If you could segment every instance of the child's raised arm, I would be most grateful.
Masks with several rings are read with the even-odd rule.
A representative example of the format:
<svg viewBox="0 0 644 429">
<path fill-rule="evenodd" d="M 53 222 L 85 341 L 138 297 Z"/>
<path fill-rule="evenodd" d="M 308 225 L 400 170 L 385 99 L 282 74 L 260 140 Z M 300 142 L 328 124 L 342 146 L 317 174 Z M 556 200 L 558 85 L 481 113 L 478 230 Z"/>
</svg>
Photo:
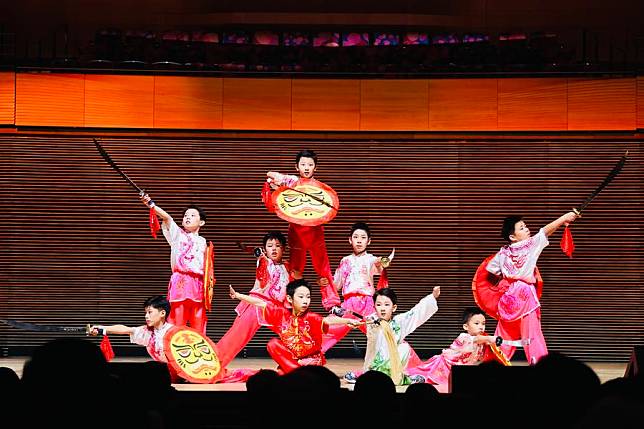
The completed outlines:
<svg viewBox="0 0 644 429">
<path fill-rule="evenodd" d="M 243 294 L 236 292 L 230 284 L 229 289 L 229 296 L 233 299 L 241 300 L 255 306 L 262 308 L 266 308 L 266 302 L 258 298 Z"/>
<path fill-rule="evenodd" d="M 145 205 L 150 208 L 154 208 L 156 214 L 161 218 L 163 222 L 167 222 L 171 220 L 171 216 L 166 212 L 154 203 L 150 196 L 146 193 L 147 194 L 140 194 L 139 198 L 143 203 Z"/>
<path fill-rule="evenodd" d="M 575 213 L 571 211 L 563 215 L 554 221 L 550 223 L 543 227 L 545 235 L 549 236 L 555 232 L 561 225 L 572 223 L 578 217 Z"/>
</svg>

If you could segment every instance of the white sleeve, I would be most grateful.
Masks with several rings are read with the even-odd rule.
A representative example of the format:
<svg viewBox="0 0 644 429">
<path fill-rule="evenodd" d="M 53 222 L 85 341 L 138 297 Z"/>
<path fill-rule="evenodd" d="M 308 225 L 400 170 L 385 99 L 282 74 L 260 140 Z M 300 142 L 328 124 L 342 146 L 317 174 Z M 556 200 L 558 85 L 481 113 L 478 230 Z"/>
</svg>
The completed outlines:
<svg viewBox="0 0 644 429">
<path fill-rule="evenodd" d="M 401 327 L 400 340 L 404 339 L 408 335 L 412 333 L 416 329 L 423 324 L 433 315 L 437 312 L 438 308 L 437 302 L 433 294 L 430 294 L 425 297 L 410 310 L 400 315 L 393 317 Z"/>
<path fill-rule="evenodd" d="M 180 228 L 172 218 L 170 218 L 167 223 L 163 221 L 161 225 L 163 233 L 168 243 L 172 246 L 177 242 L 182 232 L 181 228 Z"/>
<path fill-rule="evenodd" d="M 538 233 L 534 236 L 534 241 L 536 249 L 538 249 L 538 253 L 541 253 L 542 250 L 549 245 L 549 240 L 543 228 L 541 228 Z"/>
<path fill-rule="evenodd" d="M 498 253 L 489 261 L 487 265 L 486 270 L 492 274 L 499 276 L 501 276 L 502 272 L 501 271 L 501 261 L 500 252 L 496 252 Z"/>
<path fill-rule="evenodd" d="M 146 325 L 139 326 L 133 329 L 135 330 L 130 334 L 130 341 L 132 344 L 136 344 L 144 346 L 148 346 L 151 336 L 150 332 Z"/>
</svg>

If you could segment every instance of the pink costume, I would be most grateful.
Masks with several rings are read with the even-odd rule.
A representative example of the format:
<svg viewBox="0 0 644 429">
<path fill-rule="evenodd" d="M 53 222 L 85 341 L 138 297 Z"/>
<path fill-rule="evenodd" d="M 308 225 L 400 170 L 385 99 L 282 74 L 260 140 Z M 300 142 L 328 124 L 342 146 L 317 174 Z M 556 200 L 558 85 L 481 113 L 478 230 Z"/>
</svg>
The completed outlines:
<svg viewBox="0 0 644 429">
<path fill-rule="evenodd" d="M 162 224 L 162 231 L 171 248 L 171 263 L 172 275 L 169 282 L 167 298 L 171 305 L 171 311 L 167 321 L 179 326 L 186 326 L 189 321 L 190 326 L 205 335 L 206 325 L 206 318 L 204 302 L 204 261 L 207 245 L 204 238 L 195 233 L 187 233 L 175 223 L 172 218 Z"/>
<path fill-rule="evenodd" d="M 238 315 L 230 328 L 217 344 L 217 351 L 222 367 L 226 367 L 252 338 L 261 326 L 271 326 L 264 320 L 262 309 L 248 303 L 241 301 L 235 310 Z M 278 306 L 283 306 L 286 296 L 286 287 L 291 279 L 287 264 L 277 264 L 268 258 L 262 256 L 258 261 L 255 284 L 249 295 Z"/>
<path fill-rule="evenodd" d="M 164 352 L 164 336 L 174 325 L 170 323 L 166 322 L 159 328 L 150 328 L 144 325 L 134 328 L 134 332 L 130 333 L 130 342 L 134 344 L 145 346 L 149 354 L 155 361 L 167 363 L 167 359 Z"/>
<path fill-rule="evenodd" d="M 484 359 L 486 346 L 483 344 L 474 344 L 475 337 L 465 333 L 461 333 L 448 348 L 443 350 L 441 354 L 434 356 L 421 365 L 411 370 L 410 373 L 423 375 L 429 383 L 436 385 L 438 391 L 444 393 L 448 391 L 449 376 L 453 365 L 473 365 L 479 363 Z"/>
<path fill-rule="evenodd" d="M 491 273 L 502 277 L 501 283 L 505 282 L 508 288 L 498 302 L 498 309 L 499 317 L 495 335 L 512 340 L 529 340 L 529 344 L 524 347 L 528 363 L 533 364 L 548 353 L 540 322 L 540 305 L 535 287 L 536 280 L 534 274 L 538 258 L 542 251 L 549 243 L 544 230 L 540 229 L 538 233 L 526 240 L 504 246 L 489 262 L 486 269 Z M 516 348 L 505 344 L 500 347 L 510 360 Z"/>
<path fill-rule="evenodd" d="M 270 324 L 273 331 L 279 335 L 279 339 L 275 338 L 271 339 L 267 345 L 267 349 L 272 358 L 278 363 L 281 372 L 287 373 L 301 366 L 314 365 L 323 366 L 326 362 L 324 355 L 321 351 L 322 337 L 327 328 L 322 316 L 316 313 L 307 310 L 303 315 L 295 316 L 293 311 L 282 306 L 267 303 L 264 313 L 265 320 Z"/>
<path fill-rule="evenodd" d="M 334 286 L 325 242 L 323 225 L 313 226 L 306 226 L 293 223 L 289 223 L 288 236 L 288 242 L 290 250 L 290 263 L 291 269 L 301 274 L 305 268 L 307 251 L 310 253 L 313 266 L 316 273 L 322 278 L 326 278 L 329 282 L 328 286 L 321 288 L 322 304 L 325 310 L 340 304 L 340 299 Z M 292 175 L 280 175 L 276 181 L 276 184 L 291 187 L 295 187 L 301 180 L 305 181 L 308 180 Z"/>
<path fill-rule="evenodd" d="M 375 264 L 379 258 L 366 252 L 358 256 L 354 254 L 349 255 L 343 258 L 335 272 L 334 281 L 335 286 L 339 289 L 341 288 L 344 300 L 341 306 L 345 309 L 352 311 L 365 316 L 375 313 L 373 298 L 375 291 L 373 280 L 373 276 L 382 272 L 382 268 L 378 268 Z M 324 338 L 322 347 L 322 351 L 325 352 L 332 347 L 349 332 L 351 328 L 345 325 L 334 325 L 329 328 L 329 333 Z M 348 313 L 342 317 L 352 318 L 358 318 Z M 363 333 L 367 333 L 364 325 L 359 327 Z"/>
</svg>

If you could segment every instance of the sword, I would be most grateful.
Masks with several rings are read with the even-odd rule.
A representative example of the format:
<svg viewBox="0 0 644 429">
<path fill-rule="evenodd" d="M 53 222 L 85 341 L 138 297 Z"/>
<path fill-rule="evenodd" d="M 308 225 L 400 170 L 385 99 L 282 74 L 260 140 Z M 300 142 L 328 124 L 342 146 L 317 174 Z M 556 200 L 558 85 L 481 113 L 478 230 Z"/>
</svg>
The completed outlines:
<svg viewBox="0 0 644 429">
<path fill-rule="evenodd" d="M 135 182 L 130 179 L 112 159 L 105 149 L 102 147 L 96 138 L 94 138 L 93 141 L 99 153 L 102 157 L 120 176 L 124 178 L 126 182 L 136 190 L 137 190 L 140 195 L 144 195 L 145 193 L 144 189 L 141 188 L 135 184 Z"/>
<path fill-rule="evenodd" d="M 629 152 L 628 149 L 621 158 L 608 174 L 603 181 L 586 199 L 578 208 L 572 208 L 573 212 L 579 216 L 586 207 L 619 173 L 622 169 L 625 164 Z"/>
<path fill-rule="evenodd" d="M 83 327 L 74 327 L 55 325 L 43 325 L 31 323 L 24 322 L 20 322 L 13 319 L 0 319 L 0 323 L 2 323 L 15 328 L 23 330 L 41 332 L 82 332 L 89 336 L 89 331 L 90 325 L 88 324 Z"/>
</svg>

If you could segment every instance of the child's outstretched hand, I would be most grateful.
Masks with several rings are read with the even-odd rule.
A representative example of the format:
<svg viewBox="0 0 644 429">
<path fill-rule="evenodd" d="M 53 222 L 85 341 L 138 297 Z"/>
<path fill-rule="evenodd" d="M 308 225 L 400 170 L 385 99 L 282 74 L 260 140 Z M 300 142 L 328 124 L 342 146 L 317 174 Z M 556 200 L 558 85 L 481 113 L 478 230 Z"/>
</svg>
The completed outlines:
<svg viewBox="0 0 644 429">
<path fill-rule="evenodd" d="M 433 288 L 432 296 L 433 295 L 435 299 L 438 299 L 441 293 L 440 286 L 437 286 Z"/>
<path fill-rule="evenodd" d="M 353 329 L 359 328 L 361 326 L 365 324 L 366 324 L 366 322 L 358 320 L 353 320 L 348 322 L 347 321 L 347 326 L 348 326 Z"/>
<path fill-rule="evenodd" d="M 319 285 L 322 287 L 328 287 L 329 283 L 328 279 L 323 277 L 321 277 L 318 281 Z"/>
<path fill-rule="evenodd" d="M 149 195 L 149 194 L 141 192 L 139 195 L 140 200 L 144 203 L 143 204 L 150 208 L 154 207 L 155 204 L 154 203 Z"/>
<path fill-rule="evenodd" d="M 102 329 L 102 327 L 98 326 L 90 326 L 87 333 L 90 336 L 97 336 Z"/>
<path fill-rule="evenodd" d="M 575 221 L 578 217 L 578 215 L 573 211 L 569 212 L 564 215 L 564 225 L 567 226 L 571 223 Z"/>
<path fill-rule="evenodd" d="M 237 299 L 236 295 L 237 293 L 232 286 L 233 285 L 229 285 L 229 295 L 231 298 L 232 299 Z"/>
</svg>

